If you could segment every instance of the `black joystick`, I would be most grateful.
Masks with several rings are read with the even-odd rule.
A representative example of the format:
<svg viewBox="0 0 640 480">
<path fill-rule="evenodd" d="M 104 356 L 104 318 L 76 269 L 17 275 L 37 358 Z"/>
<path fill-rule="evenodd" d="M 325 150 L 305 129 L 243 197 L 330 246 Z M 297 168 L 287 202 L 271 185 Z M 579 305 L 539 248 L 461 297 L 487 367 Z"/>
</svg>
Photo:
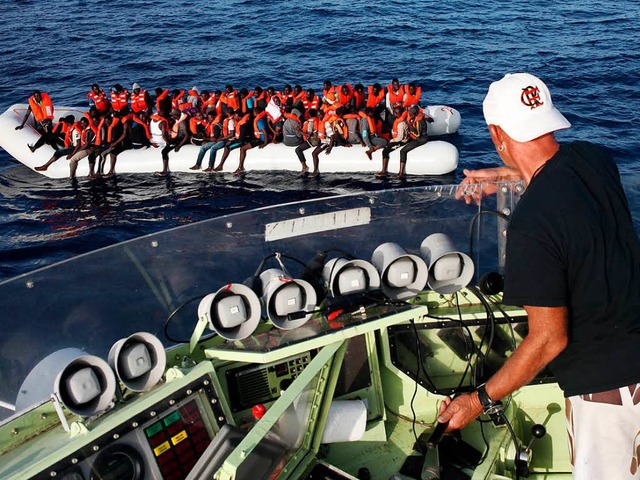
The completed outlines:
<svg viewBox="0 0 640 480">
<path fill-rule="evenodd" d="M 546 435 L 546 428 L 540 424 L 534 424 L 531 429 L 532 438 L 526 448 L 520 451 L 517 456 L 516 467 L 519 476 L 528 477 L 530 472 L 528 467 L 531 457 L 531 450 L 533 445 L 536 440 L 540 439 Z"/>
</svg>

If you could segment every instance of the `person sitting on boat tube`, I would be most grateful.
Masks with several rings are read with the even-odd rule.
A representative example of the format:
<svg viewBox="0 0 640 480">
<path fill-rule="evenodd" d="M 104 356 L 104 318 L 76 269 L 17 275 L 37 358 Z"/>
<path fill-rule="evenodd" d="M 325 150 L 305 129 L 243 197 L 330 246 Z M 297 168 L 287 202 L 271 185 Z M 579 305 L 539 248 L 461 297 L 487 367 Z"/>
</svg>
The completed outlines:
<svg viewBox="0 0 640 480">
<path fill-rule="evenodd" d="M 403 107 L 408 108 L 412 106 L 419 106 L 422 91 L 421 87 L 417 86 L 415 82 L 412 82 L 404 86 L 405 95 L 403 101 Z"/>
<path fill-rule="evenodd" d="M 138 114 L 142 112 L 150 112 L 152 107 L 153 103 L 148 92 L 142 89 L 138 83 L 134 83 L 132 86 L 132 91 L 130 95 L 130 108 L 133 113 Z"/>
<path fill-rule="evenodd" d="M 296 148 L 295 152 L 300 162 L 302 167 L 300 175 L 305 175 L 309 169 L 303 152 L 312 147 L 318 147 L 320 144 L 320 139 L 318 134 L 319 120 L 317 117 L 317 111 L 315 108 L 311 108 L 306 112 L 307 118 L 302 127 L 301 133 L 302 133 L 304 141 Z"/>
<path fill-rule="evenodd" d="M 91 86 L 91 90 L 87 93 L 87 97 L 89 101 L 89 107 L 95 107 L 99 115 L 104 115 L 111 110 L 111 105 L 107 96 L 97 83 L 95 83 Z"/>
<path fill-rule="evenodd" d="M 177 152 L 190 140 L 190 134 L 188 126 L 188 115 L 178 110 L 173 110 L 170 117 L 169 123 L 171 127 L 168 143 L 164 147 L 161 152 L 163 167 L 162 171 L 158 172 L 159 175 L 164 176 L 169 173 L 169 152 L 173 150 Z"/>
<path fill-rule="evenodd" d="M 386 103 L 386 107 L 388 112 L 393 115 L 395 107 L 401 106 L 404 100 L 405 92 L 403 87 L 397 78 L 393 78 L 391 83 L 387 86 Z"/>
<path fill-rule="evenodd" d="M 369 149 L 364 152 L 371 161 L 372 159 L 372 155 L 376 150 L 381 149 L 387 146 L 388 142 L 387 140 L 378 135 L 378 126 L 374 118 L 374 109 L 371 107 L 367 107 L 358 113 L 361 118 L 360 123 L 360 130 L 362 139 L 365 145 Z"/>
<path fill-rule="evenodd" d="M 70 130 L 68 145 L 62 149 L 56 150 L 50 159 L 45 164 L 35 167 L 35 171 L 46 171 L 48 167 L 60 158 L 64 156 L 69 159 L 76 153 L 79 151 L 82 145 L 82 137 L 84 130 L 88 127 L 89 121 L 84 117 L 79 121 L 74 123 Z"/>
<path fill-rule="evenodd" d="M 29 105 L 22 120 L 21 124 L 15 127 L 15 130 L 21 130 L 31 114 L 33 114 L 34 120 L 34 125 L 36 130 L 41 136 L 45 138 L 44 142 L 54 146 L 55 140 L 51 134 L 53 125 L 54 113 L 54 108 L 50 96 L 45 92 L 38 90 L 34 90 L 28 101 Z M 33 153 L 36 150 L 35 146 L 27 145 Z"/>
<path fill-rule="evenodd" d="M 408 142 L 400 149 L 400 166 L 398 176 L 398 178 L 404 178 L 406 174 L 406 165 L 408 152 L 427 143 L 428 139 L 426 122 L 430 123 L 434 121 L 432 118 L 424 114 L 420 108 L 416 106 L 409 107 L 407 120 Z"/>
<path fill-rule="evenodd" d="M 128 105 L 129 94 L 127 90 L 120 84 L 114 84 L 111 90 L 110 95 L 110 99 L 111 107 L 113 112 L 116 117 L 121 117 L 129 113 L 129 103 Z"/>
<path fill-rule="evenodd" d="M 267 116 L 265 111 L 259 107 L 256 107 L 254 111 L 255 115 L 253 123 L 253 138 L 249 135 L 244 138 L 244 143 L 240 146 L 239 161 L 239 165 L 234 174 L 239 175 L 245 172 L 244 165 L 247 153 L 247 151 L 257 146 L 257 147 L 261 149 L 268 145 L 269 141 L 267 122 Z"/>
<path fill-rule="evenodd" d="M 344 107 L 338 107 L 335 111 L 329 110 L 323 119 L 319 124 L 319 135 L 322 142 L 317 146 L 312 153 L 314 170 L 309 177 L 317 177 L 319 174 L 319 155 L 323 150 L 328 156 L 335 146 L 351 147 L 353 145 L 348 142 L 349 133 L 347 125 L 343 117 L 345 113 Z"/>
<path fill-rule="evenodd" d="M 400 106 L 396 106 L 393 111 L 394 115 L 394 118 L 392 130 L 392 137 L 389 143 L 384 148 L 382 154 L 382 170 L 378 172 L 374 176 L 381 178 L 387 176 L 388 165 L 391 151 L 395 149 L 403 146 L 407 143 L 408 135 L 407 112 Z"/>
</svg>

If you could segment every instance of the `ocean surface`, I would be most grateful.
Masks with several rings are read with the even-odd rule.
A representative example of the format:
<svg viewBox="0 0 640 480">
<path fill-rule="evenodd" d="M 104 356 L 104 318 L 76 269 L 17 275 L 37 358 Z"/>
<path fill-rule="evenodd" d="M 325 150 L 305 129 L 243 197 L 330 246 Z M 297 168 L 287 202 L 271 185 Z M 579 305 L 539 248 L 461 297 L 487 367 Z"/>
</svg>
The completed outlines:
<svg viewBox="0 0 640 480">
<path fill-rule="evenodd" d="M 463 115 L 460 131 L 448 138 L 460 151 L 460 171 L 444 178 L 412 177 L 405 181 L 375 179 L 371 174 L 325 174 L 314 180 L 300 178 L 294 173 L 252 173 L 240 179 L 231 175 L 173 174 L 167 178 L 138 174 L 97 181 L 52 180 L 35 173 L 0 151 L 0 281 L 91 250 L 163 229 L 260 206 L 359 191 L 460 181 L 462 168 L 494 166 L 498 161 L 483 120 L 481 104 L 489 84 L 509 72 L 528 71 L 544 79 L 552 91 L 554 102 L 574 126 L 558 135 L 560 141 L 589 140 L 606 146 L 617 160 L 636 223 L 640 227 L 640 48 L 640 3 L 635 0 L 588 2 L 574 0 L 530 2 L 500 0 L 491 2 L 375 1 L 284 1 L 230 0 L 223 2 L 166 0 L 119 2 L 108 0 L 6 0 L 0 3 L 0 48 L 3 66 L 0 75 L 0 109 L 25 102 L 34 88 L 49 92 L 56 106 L 85 106 L 90 84 L 97 82 L 106 90 L 117 82 L 129 88 L 134 81 L 152 92 L 156 87 L 218 89 L 229 83 L 237 88 L 273 85 L 278 90 L 287 83 L 320 89 L 324 80 L 340 83 L 387 84 L 396 76 L 404 83 L 414 81 L 423 86 L 423 102 L 453 106 Z"/>
</svg>

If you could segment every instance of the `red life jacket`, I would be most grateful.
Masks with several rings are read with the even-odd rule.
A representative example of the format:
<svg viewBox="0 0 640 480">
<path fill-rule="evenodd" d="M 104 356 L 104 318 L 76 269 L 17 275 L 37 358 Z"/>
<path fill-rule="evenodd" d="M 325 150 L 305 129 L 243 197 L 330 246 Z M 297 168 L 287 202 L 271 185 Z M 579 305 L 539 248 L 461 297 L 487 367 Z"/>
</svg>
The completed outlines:
<svg viewBox="0 0 640 480">
<path fill-rule="evenodd" d="M 206 131 L 208 136 L 211 137 L 213 136 L 215 126 L 217 125 L 221 125 L 222 121 L 222 114 L 218 114 L 213 120 L 213 121 L 207 124 L 207 129 Z"/>
<path fill-rule="evenodd" d="M 409 91 L 409 85 L 405 85 L 405 95 L 403 103 L 403 107 L 408 107 L 418 105 L 420 100 L 421 94 L 421 87 L 417 86 L 416 85 L 415 94 L 411 95 Z"/>
<path fill-rule="evenodd" d="M 294 100 L 294 96 L 295 96 L 293 92 L 292 92 L 288 94 L 282 93 L 280 94 L 281 98 L 282 105 L 286 105 L 287 103 L 288 99 L 291 99 L 293 104 Z"/>
<path fill-rule="evenodd" d="M 104 91 L 100 89 L 98 93 L 96 93 L 92 90 L 87 94 L 87 98 L 94 103 L 95 106 L 99 113 L 104 113 L 109 110 L 109 102 Z"/>
<path fill-rule="evenodd" d="M 123 89 L 122 93 L 117 93 L 112 91 L 110 94 L 111 100 L 111 104 L 114 111 L 121 111 L 128 106 L 128 91 Z"/>
<path fill-rule="evenodd" d="M 149 108 L 146 101 L 146 90 L 141 89 L 137 95 L 132 92 L 130 96 L 131 105 L 131 109 L 134 113 L 138 113 L 145 110 Z"/>
<path fill-rule="evenodd" d="M 395 104 L 402 104 L 404 96 L 404 89 L 401 85 L 396 93 L 393 89 L 392 83 L 387 86 L 387 90 L 389 95 L 389 102 L 392 106 Z"/>
<path fill-rule="evenodd" d="M 377 106 L 382 102 L 384 102 L 385 98 L 385 92 L 383 88 L 381 88 L 377 95 L 374 95 L 373 90 L 373 86 L 367 86 L 368 94 L 366 104 L 367 107 L 373 108 Z"/>
<path fill-rule="evenodd" d="M 41 92 L 40 95 L 41 99 L 40 103 L 36 102 L 34 96 L 29 97 L 28 102 L 36 122 L 40 122 L 46 119 L 53 120 L 54 116 L 54 108 L 50 97 L 46 92 Z"/>
</svg>

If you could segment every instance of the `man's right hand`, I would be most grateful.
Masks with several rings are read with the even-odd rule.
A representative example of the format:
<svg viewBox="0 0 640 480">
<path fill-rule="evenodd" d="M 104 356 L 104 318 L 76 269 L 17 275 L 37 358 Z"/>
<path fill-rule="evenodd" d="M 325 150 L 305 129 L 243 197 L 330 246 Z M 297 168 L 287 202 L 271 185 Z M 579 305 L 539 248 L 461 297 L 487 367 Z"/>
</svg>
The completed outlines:
<svg viewBox="0 0 640 480">
<path fill-rule="evenodd" d="M 506 167 L 498 167 L 475 170 L 470 170 L 464 169 L 465 178 L 461 183 L 456 193 L 456 199 L 463 199 L 468 205 L 472 202 L 479 204 L 482 197 L 496 193 L 496 186 L 490 184 L 493 182 L 501 182 L 521 180 L 522 177 L 516 168 Z M 483 188 L 471 188 L 466 186 L 479 183 L 489 183 L 489 185 L 484 185 Z"/>
</svg>

